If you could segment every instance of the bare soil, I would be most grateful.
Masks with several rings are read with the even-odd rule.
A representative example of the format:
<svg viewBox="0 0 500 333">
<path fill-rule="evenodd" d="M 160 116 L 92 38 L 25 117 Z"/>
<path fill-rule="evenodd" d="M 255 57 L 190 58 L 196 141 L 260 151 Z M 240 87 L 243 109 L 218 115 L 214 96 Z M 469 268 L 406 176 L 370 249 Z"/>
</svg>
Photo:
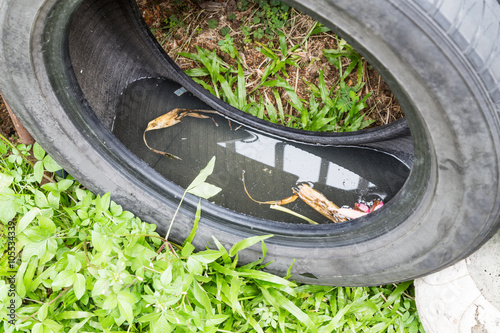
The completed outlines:
<svg viewBox="0 0 500 333">
<path fill-rule="evenodd" d="M 13 123 L 5 106 L 4 101 L 1 95 L 0 96 L 0 134 L 13 142 L 17 141 L 16 136 L 17 138 L 17 134 Z"/>
</svg>

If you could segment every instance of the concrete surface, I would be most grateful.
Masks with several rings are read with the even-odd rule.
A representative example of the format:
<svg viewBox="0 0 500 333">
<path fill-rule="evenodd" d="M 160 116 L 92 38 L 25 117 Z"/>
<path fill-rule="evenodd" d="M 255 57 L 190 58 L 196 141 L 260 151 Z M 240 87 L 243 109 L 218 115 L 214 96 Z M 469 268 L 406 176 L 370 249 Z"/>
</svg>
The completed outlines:
<svg viewBox="0 0 500 333">
<path fill-rule="evenodd" d="M 500 333 L 500 231 L 495 236 L 473 255 L 453 266 L 415 281 L 417 309 L 426 333 Z"/>
</svg>

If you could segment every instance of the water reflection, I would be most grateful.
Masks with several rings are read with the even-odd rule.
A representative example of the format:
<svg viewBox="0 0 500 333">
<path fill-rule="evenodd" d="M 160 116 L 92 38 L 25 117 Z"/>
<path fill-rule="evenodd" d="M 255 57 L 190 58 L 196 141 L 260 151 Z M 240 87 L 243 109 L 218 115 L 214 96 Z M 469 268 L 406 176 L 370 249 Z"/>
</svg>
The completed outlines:
<svg viewBox="0 0 500 333">
<path fill-rule="evenodd" d="M 384 153 L 366 149 L 316 146 L 290 142 L 256 132 L 249 128 L 239 127 L 220 116 L 212 116 L 218 127 L 211 120 L 185 117 L 181 123 L 172 127 L 147 133 L 148 143 L 153 147 L 181 157 L 181 161 L 172 160 L 164 156 L 156 154 L 147 149 L 142 140 L 142 134 L 149 121 L 177 107 L 196 109 L 206 107 L 187 93 L 180 96 L 171 93 L 179 88 L 175 83 L 159 79 L 144 79 L 131 84 L 123 94 L 118 106 L 113 130 L 116 136 L 133 152 L 164 176 L 185 188 L 213 156 L 217 158 L 214 172 L 208 181 L 222 188 L 222 192 L 212 200 L 217 204 L 242 213 L 272 220 L 303 223 L 302 220 L 251 201 L 244 192 L 241 175 L 244 169 L 247 188 L 254 198 L 260 201 L 277 200 L 290 196 L 292 187 L 299 183 L 307 182 L 339 206 L 352 205 L 359 200 L 381 199 L 386 202 L 392 198 L 402 186 L 409 173 L 409 169 L 395 158 Z M 327 223 L 326 219 L 298 200 L 286 207 L 321 223 Z"/>
<path fill-rule="evenodd" d="M 320 183 L 332 187 L 346 191 L 375 188 L 375 184 L 366 180 L 359 175 L 334 162 L 326 160 L 310 151 L 285 143 L 280 140 L 246 130 L 250 135 L 248 139 L 241 139 L 236 141 L 224 142 L 218 142 L 219 146 L 223 147 L 232 152 L 254 160 L 270 167 L 269 169 L 263 169 L 264 172 L 269 172 L 276 167 L 296 177 L 296 183 Z"/>
</svg>

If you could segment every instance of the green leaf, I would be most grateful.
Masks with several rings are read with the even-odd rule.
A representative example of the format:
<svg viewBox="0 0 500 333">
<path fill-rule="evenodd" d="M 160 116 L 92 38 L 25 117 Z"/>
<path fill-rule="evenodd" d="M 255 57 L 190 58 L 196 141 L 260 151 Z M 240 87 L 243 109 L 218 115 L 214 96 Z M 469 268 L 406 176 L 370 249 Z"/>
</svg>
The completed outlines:
<svg viewBox="0 0 500 333">
<path fill-rule="evenodd" d="M 248 278 L 264 281 L 283 286 L 288 287 L 295 287 L 296 285 L 292 282 L 278 276 L 265 272 L 257 270 L 241 268 L 237 271 L 240 276 L 244 276 Z M 290 290 L 291 294 L 292 293 L 294 292 Z"/>
<path fill-rule="evenodd" d="M 161 315 L 157 320 L 153 321 L 152 320 L 152 325 L 153 333 L 167 333 L 172 332 L 172 329 L 168 322 L 168 321 L 165 315 Z"/>
<path fill-rule="evenodd" d="M 51 235 L 55 233 L 56 231 L 56 226 L 52 220 L 52 219 L 42 215 L 38 215 L 38 217 L 37 218 L 41 228 L 46 230 L 48 233 L 48 235 Z"/>
<path fill-rule="evenodd" d="M 67 333 L 76 333 L 81 332 L 81 328 L 91 319 L 89 318 L 85 318 L 84 320 L 75 325 L 71 327 L 70 331 Z"/>
<path fill-rule="evenodd" d="M 233 92 L 229 84 L 225 78 L 221 75 L 217 73 L 217 79 L 219 83 L 220 83 L 223 90 L 225 99 L 227 100 L 229 104 L 234 105 L 238 105 L 238 101 L 236 96 Z"/>
<path fill-rule="evenodd" d="M 216 161 L 215 155 L 209 162 L 206 167 L 202 170 L 200 172 L 197 176 L 186 189 L 186 190 L 189 194 L 191 190 L 195 188 L 201 184 L 205 182 L 205 181 L 213 172 L 215 164 L 215 159 Z"/>
<path fill-rule="evenodd" d="M 230 287 L 230 299 L 233 312 L 236 311 L 244 318 L 246 318 L 246 316 L 238 299 L 238 297 L 240 293 L 240 287 L 242 283 L 242 280 L 237 276 L 233 276 L 231 280 Z"/>
<path fill-rule="evenodd" d="M 195 248 L 191 243 L 186 243 L 183 248 L 181 252 L 181 254 L 183 257 L 187 257 L 191 255 L 194 252 Z"/>
<path fill-rule="evenodd" d="M 211 29 L 216 29 L 218 25 L 218 21 L 216 19 L 212 18 L 209 20 L 208 21 L 208 27 Z"/>
<path fill-rule="evenodd" d="M 287 47 L 287 43 L 286 38 L 284 34 L 280 32 L 279 34 L 279 38 L 280 50 L 283 56 L 287 56 L 288 54 Z"/>
<path fill-rule="evenodd" d="M 192 291 L 195 298 L 210 314 L 211 312 L 212 306 L 209 298 L 206 292 L 199 284 L 194 278 L 192 285 L 193 287 Z"/>
<path fill-rule="evenodd" d="M 259 333 L 264 333 L 264 332 L 261 327 L 260 327 L 258 323 L 253 317 L 249 316 L 248 317 L 247 319 L 254 330 Z"/>
<path fill-rule="evenodd" d="M 276 60 L 280 58 L 269 48 L 260 43 L 256 43 L 259 44 L 261 46 L 259 50 L 259 51 L 267 57 L 271 59 Z"/>
<path fill-rule="evenodd" d="M 110 293 L 106 298 L 102 306 L 103 309 L 115 309 L 118 303 L 117 295 L 114 293 Z M 125 315 L 124 317 L 126 318 Z"/>
<path fill-rule="evenodd" d="M 26 294 L 26 288 L 23 277 L 28 266 L 28 262 L 29 260 L 22 262 L 17 271 L 16 278 L 15 277 L 16 283 L 16 288 L 17 296 L 21 297 L 22 299 Z"/>
<path fill-rule="evenodd" d="M 276 89 L 273 89 L 273 93 L 275 98 L 276 104 L 277 105 L 280 117 L 281 123 L 284 124 L 285 117 L 284 115 L 284 111 L 282 101 L 280 96 Z"/>
<path fill-rule="evenodd" d="M 269 121 L 273 123 L 277 123 L 278 116 L 277 118 L 277 112 L 273 104 L 269 102 L 266 105 L 266 109 L 269 119 Z"/>
<path fill-rule="evenodd" d="M 74 285 L 74 292 L 77 299 L 80 300 L 84 294 L 86 290 L 86 280 L 83 274 L 77 273 Z"/>
<path fill-rule="evenodd" d="M 43 159 L 43 163 L 45 170 L 47 170 L 49 172 L 54 172 L 58 171 L 62 169 L 59 165 L 53 158 L 48 155 L 46 155 Z"/>
<path fill-rule="evenodd" d="M 270 287 L 269 291 L 270 295 L 279 303 L 279 305 L 285 309 L 294 316 L 301 322 L 309 328 L 310 332 L 317 332 L 317 328 L 311 319 L 299 308 L 295 304 L 285 297 L 278 291 Z"/>
<path fill-rule="evenodd" d="M 172 271 L 172 265 L 168 266 L 166 270 L 162 273 L 160 277 L 160 282 L 163 284 L 161 285 L 168 286 L 172 281 L 172 276 L 173 278 Z"/>
<path fill-rule="evenodd" d="M 55 289 L 59 289 L 68 287 L 72 285 L 73 285 L 76 275 L 74 272 L 68 271 L 64 270 L 66 271 L 61 271 L 54 280 L 51 286 Z"/>
<path fill-rule="evenodd" d="M 59 320 L 72 319 L 76 319 L 89 318 L 95 316 L 97 316 L 93 313 L 84 311 L 66 311 L 56 315 L 56 318 Z"/>
<path fill-rule="evenodd" d="M 95 249 L 99 252 L 105 252 L 109 249 L 110 245 L 106 239 L 105 236 L 96 231 L 92 231 L 91 236 L 92 234 L 92 244 Z"/>
<path fill-rule="evenodd" d="M 45 303 L 38 309 L 37 316 L 37 317 L 39 321 L 43 321 L 47 316 L 49 305 L 49 303 Z"/>
<path fill-rule="evenodd" d="M 44 169 L 43 162 L 41 161 L 37 161 L 34 166 L 34 175 L 35 179 L 39 184 L 42 181 L 44 173 Z"/>
<path fill-rule="evenodd" d="M 32 333 L 44 333 L 43 328 L 43 327 L 42 323 L 37 323 L 33 326 L 32 331 Z"/>
<path fill-rule="evenodd" d="M 133 314 L 133 306 L 135 303 L 135 299 L 130 292 L 124 291 L 120 291 L 117 296 L 118 303 L 118 307 L 121 315 L 128 321 L 129 325 L 132 325 L 134 317 Z"/>
<path fill-rule="evenodd" d="M 192 194 L 205 199 L 208 199 L 216 195 L 222 190 L 220 187 L 207 183 L 202 183 L 197 186 L 189 190 L 188 193 Z"/>
<path fill-rule="evenodd" d="M 215 314 L 217 315 L 210 316 L 208 320 L 207 318 L 206 325 L 207 326 L 215 326 L 219 325 L 231 317 L 229 315 L 221 314 Z"/>
<path fill-rule="evenodd" d="M 138 321 L 142 323 L 143 322 L 154 322 L 158 320 L 158 318 L 163 314 L 159 312 L 154 312 L 150 313 L 143 316 L 138 319 Z"/>
<path fill-rule="evenodd" d="M 221 191 L 221 188 L 211 184 L 205 182 L 208 176 L 212 174 L 214 169 L 215 161 L 215 155 L 209 162 L 206 167 L 202 170 L 189 186 L 187 187 L 186 192 L 207 199 L 215 195 Z"/>
<path fill-rule="evenodd" d="M 47 196 L 49 206 L 54 209 L 56 210 L 59 208 L 60 198 L 60 194 L 57 192 L 49 192 Z"/>
<path fill-rule="evenodd" d="M 21 265 L 22 266 L 26 263 L 27 265 L 23 278 L 23 282 L 25 286 L 26 292 L 30 292 L 33 288 L 32 286 L 35 273 L 38 267 L 37 265 L 38 261 L 36 257 L 32 257 L 29 262 L 24 261 Z M 18 275 L 21 276 L 20 267 L 18 270 Z"/>
<path fill-rule="evenodd" d="M 42 161 L 46 154 L 45 150 L 37 143 L 39 142 L 35 142 L 33 146 L 33 152 L 34 156 L 38 161 Z"/>
<path fill-rule="evenodd" d="M 5 224 L 12 220 L 16 216 L 18 211 L 20 207 L 16 200 L 14 192 L 11 189 L 7 188 L 0 193 L 0 220 Z"/>
<path fill-rule="evenodd" d="M 187 260 L 187 268 L 190 273 L 197 275 L 201 275 L 203 272 L 203 266 L 201 262 L 190 256 Z"/>
<path fill-rule="evenodd" d="M 14 179 L 15 178 L 11 176 L 3 173 L 0 173 L 0 193 L 3 193 L 4 189 L 6 189 L 10 187 Z"/>
<path fill-rule="evenodd" d="M 186 239 L 183 243 L 183 247 L 184 246 L 188 243 L 191 243 L 195 237 L 196 231 L 198 228 L 199 221 L 201 217 L 201 200 L 199 200 L 193 226 L 190 233 Z"/>
<path fill-rule="evenodd" d="M 0 142 L 0 154 L 4 155 L 7 154 L 8 149 L 7 145 L 6 145 L 2 142 Z"/>
<path fill-rule="evenodd" d="M 188 76 L 193 77 L 204 77 L 210 75 L 209 71 L 205 68 L 195 68 L 193 69 L 185 70 L 185 72 Z"/>
<path fill-rule="evenodd" d="M 96 208 L 100 210 L 101 211 L 107 211 L 109 208 L 111 199 L 110 198 L 110 194 L 109 192 L 100 197 L 101 196 L 97 196 L 96 201 Z"/>
<path fill-rule="evenodd" d="M 48 201 L 45 195 L 41 191 L 37 190 L 35 190 L 35 204 L 40 208 L 46 208 L 50 207 L 48 203 Z"/>
<path fill-rule="evenodd" d="M 59 332 L 62 330 L 63 326 L 51 319 L 47 318 L 43 321 L 44 328 L 45 326 L 44 331 L 45 333 L 52 332 Z"/>
<path fill-rule="evenodd" d="M 274 308 L 278 313 L 279 315 L 281 312 L 281 308 L 279 304 L 275 298 L 270 294 L 267 288 L 263 287 L 262 287 L 260 288 L 259 288 L 264 298 L 268 303 L 274 307 Z"/>
<path fill-rule="evenodd" d="M 262 75 L 261 80 L 261 84 L 264 85 L 264 83 L 269 76 L 272 72 L 275 66 L 275 64 L 277 60 L 273 60 L 271 63 L 266 66 Z M 252 90 L 252 92 L 256 90 L 258 87 L 258 86 Z"/>
<path fill-rule="evenodd" d="M 208 264 L 212 262 L 213 262 L 221 257 L 223 253 L 221 251 L 209 250 L 205 250 L 192 255 L 191 254 L 191 258 L 193 258 L 199 261 L 204 264 Z"/>
<path fill-rule="evenodd" d="M 233 245 L 231 249 L 229 251 L 229 255 L 232 256 L 236 255 L 238 252 L 255 244 L 269 238 L 274 236 L 272 235 L 266 235 L 262 236 L 256 236 L 247 238 Z"/>
<path fill-rule="evenodd" d="M 237 83 L 238 103 L 238 107 L 242 110 L 247 102 L 246 97 L 246 95 L 245 78 L 241 64 L 238 61 L 238 79 Z"/>
<path fill-rule="evenodd" d="M 18 223 L 16 232 L 19 234 L 23 232 L 26 228 L 34 219 L 40 212 L 39 208 L 33 207 L 29 212 L 24 215 Z"/>
<path fill-rule="evenodd" d="M 69 179 L 61 179 L 57 184 L 58 190 L 59 192 L 63 192 L 69 189 L 74 183 L 74 181 Z"/>
<path fill-rule="evenodd" d="M 404 292 L 413 282 L 414 281 L 409 281 L 399 284 L 398 286 L 390 295 L 387 300 L 384 304 L 383 306 L 384 308 L 389 306 L 393 304 L 397 299 L 399 299 Z"/>
</svg>

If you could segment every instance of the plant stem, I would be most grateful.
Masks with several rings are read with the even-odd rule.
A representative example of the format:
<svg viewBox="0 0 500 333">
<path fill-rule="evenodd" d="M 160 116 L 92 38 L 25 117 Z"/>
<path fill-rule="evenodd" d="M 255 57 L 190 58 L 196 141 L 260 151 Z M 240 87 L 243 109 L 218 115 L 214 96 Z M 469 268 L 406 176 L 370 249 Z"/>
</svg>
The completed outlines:
<svg viewBox="0 0 500 333">
<path fill-rule="evenodd" d="M 174 216 L 173 216 L 168 229 L 165 238 L 167 242 L 170 234 L 172 226 L 177 214 L 184 199 L 187 191 L 185 191 L 174 214 Z"/>
</svg>

